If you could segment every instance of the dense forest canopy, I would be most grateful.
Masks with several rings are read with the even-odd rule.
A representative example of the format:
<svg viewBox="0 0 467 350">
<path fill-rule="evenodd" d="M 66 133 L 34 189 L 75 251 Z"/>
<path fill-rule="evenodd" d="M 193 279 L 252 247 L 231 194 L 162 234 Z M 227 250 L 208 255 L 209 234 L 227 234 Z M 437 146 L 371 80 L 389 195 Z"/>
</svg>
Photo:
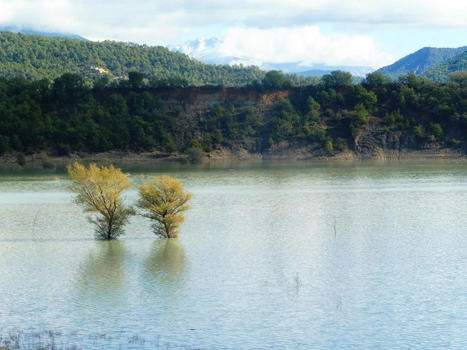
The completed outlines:
<svg viewBox="0 0 467 350">
<path fill-rule="evenodd" d="M 251 152 L 265 152 L 282 142 L 316 145 L 327 154 L 347 149 L 355 150 L 364 146 L 359 141 L 364 133 L 377 131 L 378 139 L 385 147 L 397 149 L 406 148 L 418 149 L 434 145 L 465 150 L 467 130 L 467 92 L 466 77 L 458 77 L 449 83 L 441 84 L 411 75 L 401 77 L 396 83 L 380 73 L 369 74 L 361 84 L 353 85 L 348 75 L 342 72 L 334 72 L 324 78 L 319 86 L 291 87 L 286 77 L 270 72 L 261 83 L 241 88 L 208 87 L 196 88 L 154 87 L 143 80 L 144 74 L 132 72 L 127 80 L 112 83 L 103 78 L 91 86 L 79 75 L 68 73 L 52 81 L 46 80 L 29 81 L 23 78 L 0 79 L 0 153 L 15 151 L 28 153 L 45 150 L 52 154 L 63 155 L 78 151 L 99 152 L 114 150 L 184 152 L 192 148 L 207 152 L 219 147 L 241 147 Z M 279 91 L 287 92 L 287 96 L 269 105 L 267 109 L 259 107 L 251 96 L 265 96 Z M 194 113 L 183 93 L 206 101 L 206 106 Z M 216 96 L 229 94 L 243 97 L 243 103 L 231 103 L 228 98 L 215 100 Z M 168 95 L 174 103 L 168 104 Z"/>
<path fill-rule="evenodd" d="M 180 86 L 190 85 L 195 86 L 208 85 L 241 86 L 263 79 L 265 72 L 254 66 L 239 66 L 204 64 L 181 53 L 171 51 L 163 46 L 152 47 L 144 45 L 109 41 L 99 42 L 66 38 L 52 37 L 5 32 L 0 32 L 0 76 L 8 78 L 21 77 L 31 80 L 47 79 L 52 80 L 66 73 L 75 73 L 87 80 L 99 80 L 103 75 L 111 79 L 125 79 L 130 71 L 137 71 L 142 73 L 146 79 L 169 82 L 173 85 Z M 309 84 L 317 80 L 313 77 L 300 77 L 295 74 L 288 77 L 297 85 Z"/>
</svg>

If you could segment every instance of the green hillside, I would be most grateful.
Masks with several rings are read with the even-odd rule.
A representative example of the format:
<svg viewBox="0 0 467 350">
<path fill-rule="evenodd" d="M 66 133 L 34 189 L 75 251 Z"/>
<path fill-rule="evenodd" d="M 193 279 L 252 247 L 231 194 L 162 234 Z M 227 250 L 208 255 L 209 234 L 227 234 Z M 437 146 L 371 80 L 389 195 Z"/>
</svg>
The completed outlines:
<svg viewBox="0 0 467 350">
<path fill-rule="evenodd" d="M 120 78 L 127 77 L 129 71 L 140 71 L 149 79 L 153 78 L 159 80 L 184 80 L 191 85 L 204 85 L 209 84 L 231 86 L 245 85 L 255 80 L 261 80 L 265 73 L 256 67 L 234 67 L 227 65 L 209 65 L 190 58 L 184 54 L 173 52 L 161 46 L 153 47 L 128 43 L 107 41 L 101 42 L 96 42 L 66 38 L 52 37 L 6 32 L 0 32 L 0 76 L 7 78 L 20 76 L 30 80 L 47 79 L 52 80 L 68 72 L 78 74 L 87 79 L 97 79 L 104 75 L 108 75 L 112 78 Z"/>
<path fill-rule="evenodd" d="M 393 79 L 397 79 L 400 76 L 412 73 L 417 75 L 421 75 L 428 70 L 467 50 L 467 46 L 456 48 L 438 48 L 426 47 L 402 58 L 391 65 L 379 69 L 376 71 L 387 75 Z"/>
<path fill-rule="evenodd" d="M 447 82 L 451 74 L 456 72 L 467 71 L 467 50 L 461 54 L 452 58 L 441 64 L 437 66 L 430 69 L 424 73 L 424 76 L 432 80 L 443 82 Z"/>
</svg>

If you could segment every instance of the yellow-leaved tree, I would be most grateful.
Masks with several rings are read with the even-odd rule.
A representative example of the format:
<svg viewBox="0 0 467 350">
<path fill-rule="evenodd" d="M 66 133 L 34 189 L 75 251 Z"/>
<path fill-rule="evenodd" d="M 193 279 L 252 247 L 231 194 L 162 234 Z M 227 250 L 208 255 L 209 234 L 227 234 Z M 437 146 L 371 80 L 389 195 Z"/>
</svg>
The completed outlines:
<svg viewBox="0 0 467 350">
<path fill-rule="evenodd" d="M 134 214 L 134 210 L 130 207 L 125 206 L 121 197 L 122 192 L 131 186 L 127 175 L 113 166 L 104 166 L 100 167 L 95 164 L 91 164 L 87 167 L 77 162 L 67 167 L 68 173 L 72 181 L 71 188 L 77 195 L 74 201 L 82 206 L 86 212 L 96 213 L 88 218 L 96 227 L 96 233 L 98 238 L 107 240 L 114 239 L 123 233 L 124 226 L 128 221 L 129 217 Z"/>
<path fill-rule="evenodd" d="M 177 238 L 180 226 L 184 221 L 184 216 L 183 212 L 190 208 L 187 203 L 193 196 L 184 190 L 183 185 L 175 178 L 168 176 L 156 176 L 153 180 L 144 184 L 139 187 L 140 198 L 137 205 L 142 211 L 142 215 L 153 220 L 153 228 L 155 234 L 167 238 Z"/>
</svg>

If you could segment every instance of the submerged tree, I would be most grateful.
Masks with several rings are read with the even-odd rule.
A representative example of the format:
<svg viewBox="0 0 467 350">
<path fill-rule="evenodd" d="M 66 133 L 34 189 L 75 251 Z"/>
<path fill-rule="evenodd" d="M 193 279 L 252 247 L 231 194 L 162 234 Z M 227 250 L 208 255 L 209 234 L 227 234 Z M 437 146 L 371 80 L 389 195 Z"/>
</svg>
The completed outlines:
<svg viewBox="0 0 467 350">
<path fill-rule="evenodd" d="M 129 218 L 134 213 L 133 209 L 124 205 L 121 197 L 121 193 L 130 187 L 128 176 L 118 169 L 113 166 L 108 167 L 104 166 L 100 167 L 95 164 L 91 164 L 87 167 L 76 162 L 72 165 L 68 165 L 67 169 L 72 181 L 71 190 L 76 193 L 75 203 L 82 205 L 85 211 L 96 213 L 88 219 L 96 226 L 96 233 L 98 238 L 108 240 L 115 239 L 125 231 L 123 229 Z"/>
<path fill-rule="evenodd" d="M 143 211 L 142 215 L 154 221 L 153 225 L 154 233 L 165 238 L 176 238 L 179 232 L 179 228 L 184 221 L 184 217 L 183 212 L 190 208 L 187 203 L 193 196 L 184 190 L 183 185 L 175 178 L 168 176 L 156 176 L 153 180 L 139 187 L 140 198 L 137 205 Z"/>
</svg>

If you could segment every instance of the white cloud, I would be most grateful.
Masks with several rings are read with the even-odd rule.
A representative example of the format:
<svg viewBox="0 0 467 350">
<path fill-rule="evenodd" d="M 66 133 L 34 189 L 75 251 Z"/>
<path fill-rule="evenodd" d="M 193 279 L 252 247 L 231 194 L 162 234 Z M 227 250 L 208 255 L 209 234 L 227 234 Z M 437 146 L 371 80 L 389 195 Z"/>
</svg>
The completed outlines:
<svg viewBox="0 0 467 350">
<path fill-rule="evenodd" d="M 110 39 L 152 44 L 169 42 L 177 39 L 191 28 L 178 24 L 184 20 L 175 12 L 165 12 L 160 10 L 156 2 L 152 5 L 147 1 L 134 2 L 125 0 L 91 2 L 87 0 L 78 1 L 74 0 L 0 0 L 0 26 L 10 26 L 44 31 L 70 33 L 78 34 L 90 39 L 102 40 Z"/>
<path fill-rule="evenodd" d="M 330 23 L 334 25 L 344 25 L 348 27 L 367 25 L 367 29 L 377 26 L 414 26 L 467 27 L 467 2 L 463 0 L 311 0 L 240 0 L 233 2 L 226 0 L 174 0 L 168 1 L 152 0 L 0 0 L 0 25 L 10 25 L 27 26 L 42 30 L 47 29 L 74 33 L 99 39 L 110 38 L 140 42 L 165 44 L 188 36 L 193 33 L 192 38 L 198 37 L 203 28 L 209 27 L 224 28 L 240 26 L 258 28 L 293 27 Z"/>
<path fill-rule="evenodd" d="M 267 29 L 247 28 L 230 28 L 220 40 L 201 41 L 195 42 L 193 46 L 188 45 L 180 47 L 182 51 L 196 58 L 207 60 L 211 58 L 231 58 L 230 63 L 254 64 L 261 67 L 266 63 L 298 63 L 304 66 L 309 66 L 320 64 L 345 66 L 358 65 L 377 67 L 393 62 L 394 58 L 391 54 L 379 51 L 371 37 L 362 35 L 352 35 L 344 34 L 324 35 L 317 26 L 305 26 L 301 27 Z"/>
<path fill-rule="evenodd" d="M 250 0 L 169 0 L 0 0 L 0 26 L 13 26 L 44 31 L 78 34 L 93 40 L 111 39 L 156 45 L 170 45 L 201 37 L 224 37 L 216 48 L 221 53 L 257 63 L 268 61 L 302 61 L 307 63 L 324 62 L 328 64 L 354 64 L 376 66 L 391 62 L 393 56 L 378 50 L 371 35 L 377 30 L 388 32 L 413 28 L 449 28 L 465 32 L 467 28 L 467 2 L 463 0 Z M 318 27 L 332 28 L 333 34 L 324 34 Z"/>
<path fill-rule="evenodd" d="M 29 1 L 27 0 L 0 0 L 0 24 L 5 25 L 9 25 L 21 27 L 39 27 L 45 30 L 60 30 L 72 26 L 75 21 L 72 15 L 72 7 L 70 2 L 66 0 Z"/>
</svg>

